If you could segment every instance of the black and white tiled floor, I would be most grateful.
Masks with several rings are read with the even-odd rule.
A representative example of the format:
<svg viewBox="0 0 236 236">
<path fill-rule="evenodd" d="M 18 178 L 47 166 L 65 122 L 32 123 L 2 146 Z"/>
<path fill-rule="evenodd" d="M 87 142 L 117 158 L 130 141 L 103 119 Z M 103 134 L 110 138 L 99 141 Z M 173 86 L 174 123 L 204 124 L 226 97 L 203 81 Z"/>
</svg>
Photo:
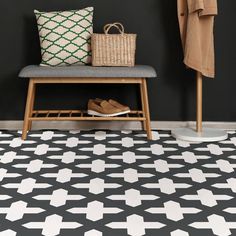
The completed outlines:
<svg viewBox="0 0 236 236">
<path fill-rule="evenodd" d="M 158 236 L 210 236 L 214 235 L 221 236 L 236 235 L 236 132 L 230 132 L 228 141 L 216 143 L 191 144 L 174 140 L 167 131 L 153 131 L 155 141 L 147 141 L 143 132 L 97 131 L 66 132 L 60 131 L 36 131 L 29 134 L 27 141 L 22 142 L 20 138 L 20 132 L 2 131 L 0 135 L 0 236 L 54 236 L 58 235 L 65 236 Z"/>
</svg>

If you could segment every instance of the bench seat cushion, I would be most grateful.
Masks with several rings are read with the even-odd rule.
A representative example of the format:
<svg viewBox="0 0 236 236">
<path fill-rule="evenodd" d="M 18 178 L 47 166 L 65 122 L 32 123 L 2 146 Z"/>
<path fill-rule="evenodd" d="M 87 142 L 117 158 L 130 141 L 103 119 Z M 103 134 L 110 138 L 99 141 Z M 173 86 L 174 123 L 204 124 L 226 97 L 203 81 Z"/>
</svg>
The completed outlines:
<svg viewBox="0 0 236 236">
<path fill-rule="evenodd" d="M 52 67 L 46 67 L 34 65 L 30 65 L 21 70 L 19 74 L 19 78 L 45 78 L 49 77 L 51 78 L 56 77 L 54 78 L 67 77 L 81 77 L 104 78 L 102 77 L 109 78 L 117 78 L 121 77 L 128 78 L 155 78 L 157 75 L 155 69 L 150 66 L 140 65 L 133 67 L 102 67 L 82 66 L 84 65 L 78 66 Z"/>
</svg>

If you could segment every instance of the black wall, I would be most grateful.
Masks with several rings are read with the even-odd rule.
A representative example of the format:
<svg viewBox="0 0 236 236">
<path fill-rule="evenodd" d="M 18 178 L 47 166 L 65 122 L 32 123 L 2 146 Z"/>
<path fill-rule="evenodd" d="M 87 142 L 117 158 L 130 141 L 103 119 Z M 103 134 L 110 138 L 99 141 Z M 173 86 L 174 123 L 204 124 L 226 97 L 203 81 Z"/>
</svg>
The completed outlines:
<svg viewBox="0 0 236 236">
<path fill-rule="evenodd" d="M 94 32 L 101 32 L 103 24 L 115 21 L 121 21 L 126 26 L 126 31 L 138 33 L 137 64 L 148 64 L 154 66 L 158 72 L 158 79 L 149 80 L 149 90 L 151 114 L 152 120 L 195 120 L 195 87 L 194 72 L 186 70 L 182 62 L 182 51 L 178 28 L 176 9 L 176 0 L 19 0 L 0 1 L 0 120 L 21 120 L 23 116 L 27 89 L 27 81 L 18 78 L 17 74 L 21 68 L 29 64 L 38 64 L 40 60 L 40 49 L 36 23 L 33 12 L 34 9 L 46 11 L 72 9 L 78 9 L 88 6 L 95 6 Z M 219 15 L 216 20 L 215 32 L 216 50 L 216 80 L 204 79 L 204 119 L 211 121 L 236 121 L 236 78 L 235 74 L 236 62 L 236 28 L 235 24 L 236 0 L 218 0 L 219 10 Z M 112 97 L 130 105 L 135 108 L 139 105 L 138 89 L 131 86 L 67 86 L 39 86 L 37 108 L 52 108 L 85 108 L 89 97 Z"/>
</svg>

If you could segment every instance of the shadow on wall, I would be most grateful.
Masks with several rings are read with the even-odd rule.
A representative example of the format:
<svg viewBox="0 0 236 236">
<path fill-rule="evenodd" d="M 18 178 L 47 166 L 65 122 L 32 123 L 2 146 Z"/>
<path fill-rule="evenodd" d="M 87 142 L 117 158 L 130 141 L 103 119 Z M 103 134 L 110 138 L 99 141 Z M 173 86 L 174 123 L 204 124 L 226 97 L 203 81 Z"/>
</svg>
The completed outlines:
<svg viewBox="0 0 236 236">
<path fill-rule="evenodd" d="M 158 24 L 162 27 L 162 31 L 166 48 L 165 54 L 162 58 L 162 72 L 169 89 L 173 91 L 179 90 L 178 94 L 181 97 L 177 98 L 180 102 L 180 106 L 179 109 L 180 113 L 179 115 L 182 121 L 190 120 L 189 119 L 193 114 L 193 110 L 188 109 L 194 106 L 195 82 L 194 78 L 195 74 L 193 70 L 190 70 L 186 68 L 183 62 L 183 52 L 181 40 L 179 30 L 177 10 L 177 1 L 170 0 L 166 0 L 155 2 L 160 8 L 160 18 L 156 19 L 161 22 Z"/>
<path fill-rule="evenodd" d="M 25 15 L 24 18 L 24 23 L 23 27 L 24 27 L 23 31 L 24 33 L 24 37 L 22 41 L 22 46 L 24 53 L 24 61 L 23 59 L 24 65 L 35 64 L 39 64 L 41 60 L 40 45 L 39 37 L 38 35 L 37 22 L 34 14 L 33 12 L 29 15 Z"/>
</svg>

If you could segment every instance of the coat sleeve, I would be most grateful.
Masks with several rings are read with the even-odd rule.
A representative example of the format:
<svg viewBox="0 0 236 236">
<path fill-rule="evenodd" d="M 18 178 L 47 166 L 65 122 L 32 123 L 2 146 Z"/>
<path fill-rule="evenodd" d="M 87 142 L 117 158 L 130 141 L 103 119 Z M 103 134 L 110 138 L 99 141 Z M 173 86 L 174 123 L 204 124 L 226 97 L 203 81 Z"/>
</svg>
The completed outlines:
<svg viewBox="0 0 236 236">
<path fill-rule="evenodd" d="M 199 12 L 199 16 L 213 15 L 217 15 L 218 11 L 217 10 L 217 0 L 187 0 L 188 5 L 188 9 L 189 13 L 193 13 L 197 11 Z"/>
<path fill-rule="evenodd" d="M 202 16 L 212 15 L 213 16 L 218 14 L 217 1 L 218 0 L 204 0 L 204 9 L 201 11 L 200 11 L 199 15 Z"/>
</svg>

